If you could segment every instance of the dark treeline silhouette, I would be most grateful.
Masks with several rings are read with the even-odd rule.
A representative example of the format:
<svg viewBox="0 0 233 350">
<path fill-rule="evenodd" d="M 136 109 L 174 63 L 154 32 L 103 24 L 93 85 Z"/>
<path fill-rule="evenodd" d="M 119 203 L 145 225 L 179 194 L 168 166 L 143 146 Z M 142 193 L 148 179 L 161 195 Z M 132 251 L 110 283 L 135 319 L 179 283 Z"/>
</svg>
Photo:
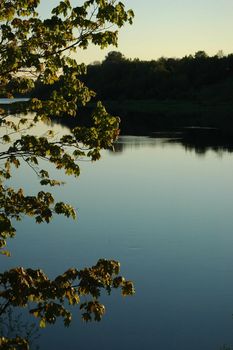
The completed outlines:
<svg viewBox="0 0 233 350">
<path fill-rule="evenodd" d="M 199 51 L 193 56 L 186 56 L 180 59 L 176 58 L 159 58 L 158 60 L 144 61 L 126 59 L 121 53 L 112 51 L 108 54 L 103 62 L 94 64 L 88 66 L 88 73 L 85 79 L 88 85 L 96 91 L 100 99 L 134 99 L 138 100 L 143 99 L 159 99 L 196 98 L 202 88 L 224 81 L 229 78 L 233 79 L 233 54 L 226 56 L 220 54 L 210 57 L 203 51 Z"/>
<path fill-rule="evenodd" d="M 121 119 L 121 132 L 127 134 L 147 134 L 154 131 L 180 128 L 193 126 L 217 128 L 226 133 L 233 134 L 233 54 L 225 56 L 221 52 L 211 57 L 203 51 L 198 51 L 195 55 L 191 55 L 180 58 L 161 58 L 149 61 L 141 61 L 137 59 L 127 59 L 121 52 L 111 51 L 102 62 L 96 62 L 88 66 L 87 74 L 81 78 L 88 86 L 96 92 L 96 99 L 104 100 L 105 104 L 110 112 L 120 115 Z M 33 96 L 47 98 L 50 93 L 50 87 L 37 82 Z M 59 87 L 62 82 L 58 82 L 55 87 Z"/>
<path fill-rule="evenodd" d="M 190 98 L 194 99 L 199 96 L 201 89 L 212 86 L 227 80 L 233 81 L 233 54 L 224 57 L 220 52 L 214 56 L 210 57 L 203 51 L 198 51 L 194 56 L 190 55 L 182 58 L 166 58 L 162 57 L 157 60 L 145 61 L 127 59 L 119 52 L 111 51 L 102 62 L 96 62 L 88 66 L 87 75 L 82 78 L 88 86 L 96 92 L 99 99 L 108 100 L 118 100 L 131 99 L 135 100 L 150 99 L 183 99 Z M 49 87 L 43 86 L 38 83 L 33 95 L 47 96 Z M 233 92 L 230 96 L 233 97 Z"/>
</svg>

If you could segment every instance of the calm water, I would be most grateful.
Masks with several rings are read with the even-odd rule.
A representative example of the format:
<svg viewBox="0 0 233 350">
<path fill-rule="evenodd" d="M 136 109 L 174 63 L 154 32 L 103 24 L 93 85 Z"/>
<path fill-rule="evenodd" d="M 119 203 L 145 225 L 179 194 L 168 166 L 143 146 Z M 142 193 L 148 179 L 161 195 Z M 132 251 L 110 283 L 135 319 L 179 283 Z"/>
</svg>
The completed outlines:
<svg viewBox="0 0 233 350">
<path fill-rule="evenodd" d="M 20 97 L 21 98 L 0 98 L 0 105 L 3 104 L 7 104 L 7 105 L 18 102 L 25 102 L 29 100 L 28 98 L 24 98 Z"/>
<path fill-rule="evenodd" d="M 5 98 L 0 98 L 0 104 L 10 104 L 18 102 L 24 102 L 30 100 L 27 98 L 11 98 L 13 99 Z"/>
<path fill-rule="evenodd" d="M 125 136 L 120 138 L 116 147 L 117 153 L 105 151 L 101 160 L 95 163 L 81 162 L 82 173 L 78 181 L 68 177 L 66 185 L 56 190 L 55 196 L 71 203 L 78 209 L 79 219 L 74 221 L 58 217 L 54 219 L 51 225 L 35 225 L 33 221 L 27 219 L 18 224 L 18 236 L 9 245 L 14 257 L 9 259 L 0 257 L 3 268 L 19 265 L 43 268 L 52 277 L 72 266 L 81 267 L 94 264 L 100 257 L 120 260 L 122 274 L 135 282 L 136 293 L 134 297 L 124 299 L 117 293 L 103 299 L 107 307 L 107 313 L 101 323 L 84 324 L 80 321 L 78 310 L 74 312 L 74 320 L 70 328 L 64 329 L 61 323 L 41 331 L 40 350 L 55 349 L 79 349 L 77 348 L 112 350 L 122 349 L 195 350 L 199 349 L 212 350 L 220 349 L 223 344 L 233 344 L 233 214 L 233 154 L 226 152 L 217 153 L 210 150 L 200 156 L 193 150 L 188 151 L 179 143 L 171 143 L 167 140 Z M 36 188 L 36 180 L 27 169 L 23 168 L 14 180 L 17 186 L 25 185 L 25 176 L 32 178 L 26 185 L 28 192 L 34 192 Z M 57 132 L 63 132 L 62 128 L 57 126 Z"/>
</svg>

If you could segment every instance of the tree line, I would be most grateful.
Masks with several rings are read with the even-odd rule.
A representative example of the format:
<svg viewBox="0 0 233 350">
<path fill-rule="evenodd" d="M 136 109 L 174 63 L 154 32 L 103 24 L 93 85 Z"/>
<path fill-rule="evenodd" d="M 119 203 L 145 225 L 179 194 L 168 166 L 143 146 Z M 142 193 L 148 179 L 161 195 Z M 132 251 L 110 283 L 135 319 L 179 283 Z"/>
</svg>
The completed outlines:
<svg viewBox="0 0 233 350">
<path fill-rule="evenodd" d="M 101 99 L 134 99 L 138 100 L 143 99 L 180 99 L 195 98 L 197 92 L 204 87 L 219 83 L 225 80 L 233 77 L 233 54 L 225 56 L 220 52 L 214 56 L 210 57 L 203 51 L 198 51 L 194 56 L 190 55 L 182 58 L 168 58 L 162 57 L 156 60 L 146 61 L 142 61 L 138 59 L 127 59 L 119 52 L 112 51 L 108 54 L 103 62 L 89 65 L 85 80 L 91 88 L 95 90 Z"/>
<path fill-rule="evenodd" d="M 209 56 L 203 51 L 198 51 L 193 55 L 189 55 L 182 58 L 167 58 L 163 57 L 156 60 L 144 61 L 137 59 L 128 59 L 119 51 L 110 51 L 102 62 L 94 62 L 87 66 L 87 71 L 79 79 L 97 93 L 93 100 L 104 100 L 109 112 L 119 114 L 121 119 L 120 132 L 130 134 L 147 134 L 155 130 L 181 128 L 192 126 L 206 127 L 213 127 L 232 135 L 233 129 L 232 112 L 233 90 L 233 54 L 225 55 L 220 51 L 215 56 Z M 36 82 L 34 90 L 31 95 L 46 99 L 51 93 L 51 89 L 57 88 L 63 84 L 60 78 L 53 86 L 42 84 L 40 80 Z M 88 123 L 86 116 L 83 111 L 79 108 L 82 123 L 82 118 Z M 75 121 L 68 120 L 68 126 L 74 126 Z"/>
<path fill-rule="evenodd" d="M 92 89 L 96 92 L 96 98 L 104 100 L 115 100 L 130 99 L 134 100 L 151 99 L 161 100 L 166 99 L 195 99 L 203 88 L 210 88 L 215 85 L 233 79 L 233 54 L 225 55 L 220 51 L 215 56 L 209 56 L 203 51 L 196 52 L 195 55 L 189 55 L 182 58 L 170 58 L 162 57 L 156 60 L 144 61 L 137 59 L 130 59 L 125 57 L 121 52 L 111 51 L 102 62 L 94 62 L 87 66 L 87 73 L 80 78 Z M 46 98 L 49 94 L 51 90 L 51 86 L 42 84 L 38 79 L 35 89 L 31 94 L 38 97 Z M 62 81 L 57 83 L 52 87 L 62 85 Z"/>
</svg>

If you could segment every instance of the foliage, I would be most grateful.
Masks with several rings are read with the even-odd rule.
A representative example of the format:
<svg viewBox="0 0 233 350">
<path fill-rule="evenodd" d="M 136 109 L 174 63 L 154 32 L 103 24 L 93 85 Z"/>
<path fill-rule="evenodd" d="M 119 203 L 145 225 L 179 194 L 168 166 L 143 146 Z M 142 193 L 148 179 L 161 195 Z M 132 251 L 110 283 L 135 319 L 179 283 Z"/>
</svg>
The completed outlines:
<svg viewBox="0 0 233 350">
<path fill-rule="evenodd" d="M 36 317 L 40 318 L 40 326 L 45 327 L 47 322 L 52 324 L 56 322 L 57 317 L 63 317 L 65 327 L 70 324 L 72 316 L 70 311 L 64 306 L 65 300 L 71 305 L 78 305 L 82 296 L 89 296 L 91 299 L 80 304 L 80 308 L 82 311 L 82 318 L 86 321 L 91 321 L 92 317 L 96 321 L 100 321 L 105 311 L 105 307 L 98 300 L 103 288 L 110 294 L 112 289 L 120 287 L 123 296 L 130 295 L 134 293 L 132 282 L 126 280 L 122 277 L 118 276 L 120 270 L 120 266 L 119 262 L 100 259 L 96 265 L 82 270 L 70 269 L 61 275 L 57 276 L 54 280 L 50 280 L 41 270 L 26 269 L 19 267 L 0 274 L 0 284 L 1 286 L 0 297 L 4 299 L 0 309 L 0 315 L 4 312 L 9 305 L 19 307 L 31 306 L 30 313 Z"/>
<path fill-rule="evenodd" d="M 103 60 L 103 64 L 116 64 L 120 63 L 125 60 L 125 59 L 124 55 L 120 52 L 116 51 L 113 51 L 109 52 L 107 56 L 106 55 L 104 62 Z"/>
<path fill-rule="evenodd" d="M 111 44 L 117 45 L 118 29 L 128 22 L 132 23 L 133 14 L 132 10 L 127 11 L 122 3 L 115 0 L 89 0 L 84 2 L 82 6 L 73 7 L 69 0 L 61 1 L 53 10 L 50 18 L 42 20 L 36 11 L 40 0 L 2 0 L 0 4 L 0 96 L 11 98 L 15 96 L 28 94 L 34 89 L 36 80 L 47 86 L 54 86 L 44 101 L 34 97 L 27 103 L 20 104 L 18 117 L 9 117 L 7 109 L 0 108 L 0 140 L 1 144 L 0 161 L 0 245 L 1 253 L 9 255 L 5 247 L 8 238 L 14 236 L 16 232 L 13 222 L 20 220 L 26 215 L 34 217 L 37 223 L 45 222 L 49 223 L 55 213 L 75 218 L 76 213 L 69 204 L 55 201 L 51 193 L 43 190 L 34 195 L 27 196 L 22 188 L 16 189 L 8 186 L 8 181 L 11 177 L 13 168 L 18 168 L 24 163 L 34 170 L 42 186 L 56 186 L 61 184 L 58 180 L 51 178 L 48 172 L 41 166 L 41 162 L 46 160 L 58 169 L 63 169 L 66 174 L 78 177 L 80 172 L 78 161 L 81 157 L 86 157 L 94 161 L 100 158 L 100 149 L 111 147 L 119 132 L 119 118 L 109 115 L 101 103 L 97 102 L 96 107 L 92 113 L 92 124 L 87 127 L 77 125 L 69 135 L 65 135 L 58 139 L 54 137 L 53 132 L 49 130 L 46 136 L 33 135 L 33 128 L 40 122 L 50 123 L 53 118 L 79 118 L 80 109 L 87 105 L 95 94 L 81 81 L 80 76 L 86 73 L 85 64 L 78 64 L 74 57 L 78 49 L 86 49 L 90 42 L 103 48 Z M 95 266 L 79 271 L 72 268 L 52 281 L 41 271 L 19 267 L 0 274 L 0 296 L 3 301 L 0 307 L 0 314 L 4 313 L 9 306 L 21 307 L 32 304 L 31 312 L 34 316 L 39 317 L 41 326 L 55 322 L 57 317 L 62 316 L 66 325 L 70 323 L 71 315 L 65 305 L 65 301 L 72 305 L 79 304 L 80 296 L 87 295 L 91 297 L 90 301 L 80 304 L 84 321 L 93 318 L 99 321 L 104 313 L 104 307 L 98 300 L 102 288 L 110 292 L 112 288 L 121 287 L 123 295 L 130 295 L 134 292 L 132 283 L 119 276 L 119 264 L 114 261 L 100 260 Z M 1 348 L 14 348 L 15 343 L 23 348 L 25 341 L 19 338 L 8 339 L 1 337 Z M 32 117 L 28 119 L 29 111 Z"/>
</svg>

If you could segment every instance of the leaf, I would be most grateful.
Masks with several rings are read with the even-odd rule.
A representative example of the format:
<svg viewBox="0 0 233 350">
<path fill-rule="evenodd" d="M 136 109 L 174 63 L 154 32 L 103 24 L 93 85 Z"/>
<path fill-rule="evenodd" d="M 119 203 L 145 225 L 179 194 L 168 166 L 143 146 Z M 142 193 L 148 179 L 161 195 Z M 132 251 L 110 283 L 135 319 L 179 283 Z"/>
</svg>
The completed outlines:
<svg viewBox="0 0 233 350">
<path fill-rule="evenodd" d="M 11 255 L 9 251 L 5 250 L 0 250 L 0 254 L 4 255 L 8 257 L 12 256 Z"/>
<path fill-rule="evenodd" d="M 45 319 L 41 318 L 43 319 L 41 319 L 39 324 L 40 328 L 45 328 L 46 327 L 46 323 Z"/>
<path fill-rule="evenodd" d="M 5 143 L 9 143 L 11 140 L 9 136 L 10 135 L 3 135 L 2 138 Z"/>
</svg>

